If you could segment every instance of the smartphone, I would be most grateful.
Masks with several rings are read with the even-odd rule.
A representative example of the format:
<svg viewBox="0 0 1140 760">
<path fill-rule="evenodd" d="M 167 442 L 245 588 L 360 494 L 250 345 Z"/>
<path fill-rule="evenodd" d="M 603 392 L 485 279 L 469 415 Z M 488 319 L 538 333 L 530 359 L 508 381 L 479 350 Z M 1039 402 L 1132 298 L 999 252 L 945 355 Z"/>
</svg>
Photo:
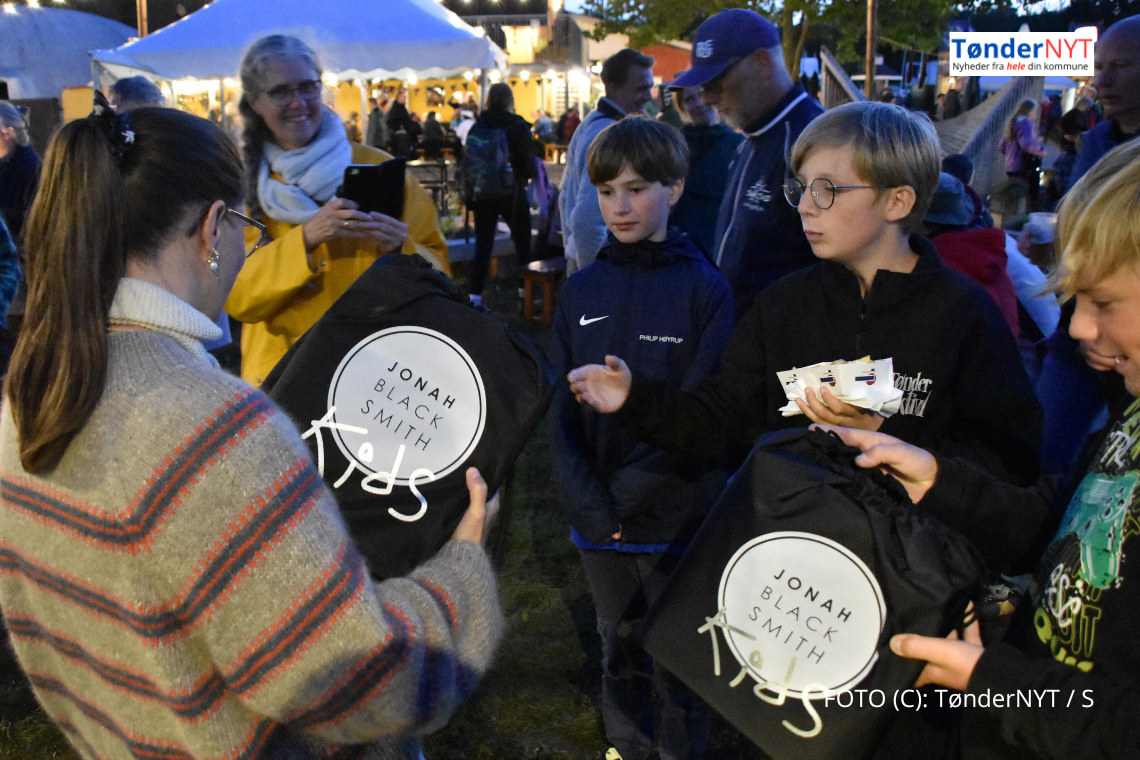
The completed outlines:
<svg viewBox="0 0 1140 760">
<path fill-rule="evenodd" d="M 366 213 L 378 212 L 399 220 L 403 213 L 406 159 L 399 156 L 378 165 L 349 165 L 344 172 L 344 180 L 339 195 L 357 203 L 360 210 Z"/>
</svg>

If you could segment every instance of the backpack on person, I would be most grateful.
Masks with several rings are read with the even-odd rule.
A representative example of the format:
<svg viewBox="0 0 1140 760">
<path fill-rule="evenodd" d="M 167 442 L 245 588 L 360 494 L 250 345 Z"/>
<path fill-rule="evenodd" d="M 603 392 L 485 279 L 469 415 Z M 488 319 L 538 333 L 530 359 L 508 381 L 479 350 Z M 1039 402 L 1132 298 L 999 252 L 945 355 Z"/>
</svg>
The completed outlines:
<svg viewBox="0 0 1140 760">
<path fill-rule="evenodd" d="M 464 201 L 468 203 L 491 198 L 500 198 L 511 195 L 514 190 L 514 174 L 511 166 L 508 140 L 506 130 L 499 128 L 492 128 L 476 124 L 467 134 L 462 170 L 462 184 Z"/>
</svg>

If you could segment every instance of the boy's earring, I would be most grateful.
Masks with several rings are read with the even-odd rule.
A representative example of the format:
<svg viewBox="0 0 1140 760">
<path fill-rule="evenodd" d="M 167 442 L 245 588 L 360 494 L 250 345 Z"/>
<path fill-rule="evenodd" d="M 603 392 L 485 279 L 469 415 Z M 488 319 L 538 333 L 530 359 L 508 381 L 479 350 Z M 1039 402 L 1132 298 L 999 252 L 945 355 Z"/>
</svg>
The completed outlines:
<svg viewBox="0 0 1140 760">
<path fill-rule="evenodd" d="M 211 272 L 217 280 L 219 277 L 219 264 L 220 256 L 216 249 L 212 247 L 211 252 L 207 258 L 207 262 Z"/>
</svg>

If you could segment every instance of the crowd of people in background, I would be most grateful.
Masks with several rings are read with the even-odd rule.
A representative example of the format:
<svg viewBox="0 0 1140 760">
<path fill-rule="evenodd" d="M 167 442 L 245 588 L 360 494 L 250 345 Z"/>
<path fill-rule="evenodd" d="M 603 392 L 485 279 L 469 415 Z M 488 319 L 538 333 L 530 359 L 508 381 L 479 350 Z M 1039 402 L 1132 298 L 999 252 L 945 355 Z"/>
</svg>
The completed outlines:
<svg viewBox="0 0 1140 760">
<path fill-rule="evenodd" d="M 465 98 L 457 91 L 447 105 L 453 116 L 448 122 L 440 119 L 442 107 L 427 110 L 423 114 L 407 109 L 407 90 L 380 88 L 375 96 L 367 98 L 368 109 L 363 118 L 354 110 L 343 123 L 350 140 L 413 159 L 420 158 L 438 160 L 446 155 L 461 156 L 467 129 L 482 114 L 473 93 L 467 93 Z M 534 149 L 537 153 L 543 145 L 567 146 L 581 121 L 581 108 L 576 103 L 563 110 L 556 122 L 544 108 L 531 111 L 528 126 L 537 144 Z"/>
<path fill-rule="evenodd" d="M 558 239 L 569 275 L 558 302 L 550 358 L 562 378 L 549 417 L 556 483 L 595 603 L 602 648 L 602 717 L 613 760 L 702 758 L 709 708 L 630 639 L 734 469 L 762 434 L 790 427 L 828 426 L 901 482 L 919 508 L 965 534 L 996 571 L 1034 574 L 1006 640 L 982 641 L 973 626 L 946 641 L 904 634 L 890 641 L 895 654 L 930 662 L 919 681 L 970 692 L 1056 687 L 1096 693 L 1097 711 L 979 710 L 938 728 L 945 741 L 913 757 L 1132 757 L 1140 741 L 1131 714 L 1140 702 L 1136 588 L 1125 549 L 1140 538 L 1140 463 L 1133 444 L 1140 414 L 1140 15 L 1119 21 L 1099 35 L 1093 83 L 1066 113 L 1058 94 L 1016 106 L 993 157 L 1026 201 L 1014 225 L 973 188 L 974 161 L 942 153 L 933 121 L 958 117 L 973 96 L 953 88 L 923 109 L 909 110 L 894 95 L 826 110 L 787 70 L 778 27 L 749 9 L 719 11 L 696 29 L 690 68 L 658 87 L 650 55 L 624 48 L 603 62 L 598 103 L 519 115 L 508 83 L 451 95 L 451 119 L 409 111 L 405 88 L 374 90 L 366 112 L 343 119 L 324 104 L 320 57 L 300 38 L 275 34 L 254 42 L 241 61 L 238 143 L 209 121 L 167 107 L 162 91 L 145 77 L 125 78 L 53 137 L 43 162 L 31 145 L 25 111 L 0 101 L 0 358 L 8 370 L 0 432 L 0 599 L 15 650 L 44 708 L 88 756 L 115 758 L 176 746 L 188 756 L 306 755 L 369 742 L 378 756 L 422 760 L 417 738 L 444 723 L 488 668 L 504 627 L 483 545 L 494 510 L 477 470 L 467 472 L 471 508 L 439 554 L 406 578 L 372 582 L 292 423 L 257 388 L 288 350 L 370 266 L 387 253 L 416 254 L 445 277 L 454 274 L 433 198 L 409 173 L 398 218 L 337 195 L 347 166 L 452 156 L 466 171 L 463 203 L 474 213 L 475 244 L 465 286 L 479 309 L 500 219 L 508 225 L 520 266 Z M 788 404 L 776 371 L 867 356 L 890 359 L 907 402 L 890 417 L 855 406 L 822 388 Z M 240 325 L 240 379 L 221 371 L 210 349 L 229 343 L 230 322 Z M 120 531 L 121 495 L 138 492 L 146 514 Z M 552 188 L 543 162 L 549 146 L 566 151 L 560 188 Z M 1079 642 L 1069 630 L 1081 609 L 1095 610 L 1096 636 Z M 532 240 L 532 207 L 548 226 Z M 186 547 L 215 546 L 201 562 Z M 280 497 L 304 481 L 303 500 Z M 194 603 L 169 596 L 194 587 Z"/>
</svg>

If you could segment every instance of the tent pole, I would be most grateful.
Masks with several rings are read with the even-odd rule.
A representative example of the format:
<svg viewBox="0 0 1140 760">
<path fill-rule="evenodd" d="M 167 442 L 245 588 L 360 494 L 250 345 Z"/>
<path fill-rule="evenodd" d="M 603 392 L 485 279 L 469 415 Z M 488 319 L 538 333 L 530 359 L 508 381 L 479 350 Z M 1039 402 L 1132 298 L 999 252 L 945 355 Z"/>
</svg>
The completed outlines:
<svg viewBox="0 0 1140 760">
<path fill-rule="evenodd" d="M 144 37 L 149 33 L 148 20 L 147 0 L 136 0 L 137 27 L 140 38 Z"/>
<path fill-rule="evenodd" d="M 362 139 L 367 131 L 367 120 L 369 111 L 367 107 L 367 97 L 370 96 L 370 92 L 366 92 L 366 87 L 370 88 L 370 83 L 368 80 L 358 79 L 356 82 L 359 92 L 360 100 L 360 117 L 361 125 L 364 129 L 362 131 Z"/>
<path fill-rule="evenodd" d="M 869 101 L 873 98 L 875 91 L 877 66 L 876 62 L 877 44 L 876 28 L 877 24 L 877 9 L 876 0 L 867 0 L 867 14 L 865 70 L 864 97 Z"/>
<path fill-rule="evenodd" d="M 226 96 L 225 79 L 219 79 L 219 99 L 220 121 L 223 130 L 228 132 L 229 125 L 226 110 Z"/>
<path fill-rule="evenodd" d="M 92 87 L 93 93 L 102 89 L 102 80 L 101 82 L 103 68 L 100 63 L 92 59 L 91 65 L 92 77 Z"/>
</svg>

